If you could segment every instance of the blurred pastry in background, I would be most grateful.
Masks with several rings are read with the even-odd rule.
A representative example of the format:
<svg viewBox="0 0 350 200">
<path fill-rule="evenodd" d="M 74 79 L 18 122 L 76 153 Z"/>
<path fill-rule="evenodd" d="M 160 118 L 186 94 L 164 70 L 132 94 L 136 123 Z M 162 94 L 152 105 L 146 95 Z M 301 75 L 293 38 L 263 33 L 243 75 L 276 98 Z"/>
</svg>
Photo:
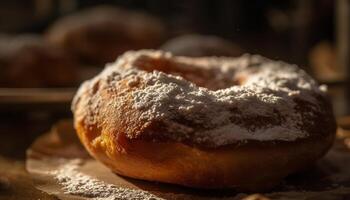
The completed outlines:
<svg viewBox="0 0 350 200">
<path fill-rule="evenodd" d="M 243 51 L 240 47 L 227 40 L 215 36 L 190 34 L 188 35 L 184 35 L 171 39 L 161 46 L 160 49 L 171 52 L 173 54 L 179 56 L 197 57 L 214 56 L 228 56 L 233 57 L 241 55 Z"/>
<path fill-rule="evenodd" d="M 73 59 L 62 50 L 47 43 L 44 39 L 37 35 L 20 35 L 16 36 L 0 35 L 0 87 L 63 87 L 74 86 L 77 81 L 77 64 Z"/>
<path fill-rule="evenodd" d="M 312 48 L 309 55 L 309 62 L 315 76 L 319 81 L 330 82 L 343 80 L 344 76 L 342 73 L 337 61 L 336 49 L 334 47 L 330 42 L 325 41 L 321 41 Z"/>
<path fill-rule="evenodd" d="M 164 36 L 164 28 L 162 23 L 157 19 L 144 13 L 124 10 L 115 7 L 107 6 L 97 6 L 99 7 L 90 8 L 67 16 L 60 19 L 49 28 L 46 35 L 48 41 L 69 51 L 72 55 L 76 55 L 80 60 L 86 64 L 99 65 L 116 60 L 117 56 L 128 50 L 133 50 L 145 48 L 154 48 L 160 45 Z"/>
</svg>

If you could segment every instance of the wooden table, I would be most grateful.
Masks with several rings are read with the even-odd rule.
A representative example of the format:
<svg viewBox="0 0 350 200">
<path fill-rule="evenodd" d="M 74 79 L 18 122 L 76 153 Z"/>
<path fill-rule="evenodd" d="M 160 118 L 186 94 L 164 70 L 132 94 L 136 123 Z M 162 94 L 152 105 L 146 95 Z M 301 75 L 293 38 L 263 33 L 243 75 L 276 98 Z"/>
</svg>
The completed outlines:
<svg viewBox="0 0 350 200">
<path fill-rule="evenodd" d="M 54 121 L 56 121 L 56 117 L 50 116 L 43 113 L 19 113 L 11 112 L 5 113 L 2 111 L 0 115 L 0 199 L 8 200 L 15 200 L 38 199 L 43 200 L 50 199 L 58 199 L 35 188 L 28 174 L 25 169 L 25 152 L 27 148 L 38 135 L 48 130 Z"/>
</svg>

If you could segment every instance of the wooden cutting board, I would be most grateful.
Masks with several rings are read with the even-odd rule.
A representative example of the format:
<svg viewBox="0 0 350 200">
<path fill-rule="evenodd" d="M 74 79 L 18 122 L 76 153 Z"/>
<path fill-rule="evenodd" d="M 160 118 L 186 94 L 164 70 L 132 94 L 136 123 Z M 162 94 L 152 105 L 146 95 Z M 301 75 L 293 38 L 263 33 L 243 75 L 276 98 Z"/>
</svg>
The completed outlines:
<svg viewBox="0 0 350 200">
<path fill-rule="evenodd" d="M 350 137 L 350 134 L 342 129 L 339 129 L 337 138 L 335 144 L 325 157 L 319 161 L 316 165 L 307 171 L 293 175 L 287 178 L 277 187 L 272 191 L 260 194 L 248 194 L 242 193 L 232 190 L 201 190 L 182 187 L 174 185 L 137 180 L 119 176 L 113 173 L 106 167 L 90 157 L 85 151 L 78 140 L 73 129 L 71 120 L 67 120 L 57 123 L 50 132 L 37 139 L 28 150 L 26 164 L 26 168 L 31 175 L 37 188 L 50 194 L 55 195 L 61 199 L 97 199 L 101 196 L 91 196 L 91 194 L 73 194 L 68 192 L 53 174 L 58 171 L 63 169 L 68 163 L 78 163 L 75 170 L 82 175 L 90 177 L 100 183 L 111 185 L 116 188 L 124 188 L 130 191 L 139 192 L 146 195 L 145 197 L 154 196 L 161 199 L 196 199 L 200 200 L 205 199 L 236 199 L 255 200 L 278 199 L 306 199 L 310 200 L 315 199 L 350 199 L 350 151 L 346 144 Z M 113 199 L 111 197 L 99 199 Z"/>
</svg>

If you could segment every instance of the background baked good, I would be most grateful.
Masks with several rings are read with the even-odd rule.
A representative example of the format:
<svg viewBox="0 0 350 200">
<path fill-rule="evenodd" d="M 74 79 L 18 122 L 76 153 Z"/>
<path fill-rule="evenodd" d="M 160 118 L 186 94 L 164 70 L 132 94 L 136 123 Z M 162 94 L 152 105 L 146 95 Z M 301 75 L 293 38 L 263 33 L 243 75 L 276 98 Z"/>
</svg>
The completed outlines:
<svg viewBox="0 0 350 200">
<path fill-rule="evenodd" d="M 164 36 L 164 29 L 162 24 L 158 19 L 143 13 L 132 11 L 123 10 L 117 7 L 99 6 L 98 7 L 90 8 L 62 18 L 60 19 L 49 28 L 46 35 L 47 40 L 53 44 L 62 47 L 67 51 L 76 56 L 83 62 L 93 64 L 104 64 L 107 62 L 115 61 L 116 57 L 127 50 L 147 48 L 154 48 L 158 46 Z"/>
<path fill-rule="evenodd" d="M 310 50 L 309 57 L 309 64 L 316 78 L 321 81 L 337 81 L 344 80 L 345 75 L 342 69 L 340 68 L 339 63 L 337 59 L 337 52 L 335 46 L 331 43 L 326 41 L 322 41 L 318 43 Z"/>
<path fill-rule="evenodd" d="M 191 34 L 189 35 L 184 35 L 171 39 L 161 46 L 160 49 L 171 52 L 173 54 L 179 56 L 199 57 L 208 56 L 233 56 L 233 57 L 241 55 L 243 51 L 240 47 L 225 39 L 216 36 Z"/>
<path fill-rule="evenodd" d="M 77 63 L 66 53 L 62 50 L 49 44 L 38 35 L 22 35 L 14 36 L 2 35 L 0 38 L 0 85 L 3 87 L 59 87 L 74 86 L 77 81 Z"/>
</svg>

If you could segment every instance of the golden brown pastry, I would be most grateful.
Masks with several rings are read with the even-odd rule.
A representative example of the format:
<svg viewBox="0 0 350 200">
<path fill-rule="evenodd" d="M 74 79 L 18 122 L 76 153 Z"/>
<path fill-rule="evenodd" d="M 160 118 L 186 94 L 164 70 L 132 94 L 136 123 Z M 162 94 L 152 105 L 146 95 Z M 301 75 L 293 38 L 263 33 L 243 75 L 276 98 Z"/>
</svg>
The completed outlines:
<svg viewBox="0 0 350 200">
<path fill-rule="evenodd" d="M 311 50 L 309 54 L 309 63 L 312 70 L 317 80 L 325 82 L 324 81 L 328 82 L 333 81 L 339 81 L 344 80 L 345 73 L 341 71 L 343 70 L 339 67 L 339 63 L 337 63 L 337 56 L 335 47 L 330 43 L 325 41 L 322 41 L 315 45 Z"/>
<path fill-rule="evenodd" d="M 330 104 L 326 97 L 324 86 L 320 86 L 302 70 L 296 66 L 277 61 L 273 61 L 259 56 L 246 55 L 238 58 L 196 58 L 176 57 L 161 51 L 139 51 L 126 53 L 113 64 L 108 65 L 102 73 L 82 85 L 75 97 L 72 105 L 75 127 L 81 141 L 92 156 L 112 169 L 116 173 L 133 178 L 170 183 L 199 188 L 234 188 L 238 190 L 249 191 L 268 189 L 274 186 L 288 175 L 311 165 L 326 153 L 332 144 L 336 127 Z"/>
<path fill-rule="evenodd" d="M 64 48 L 72 54 L 77 56 L 84 62 L 90 64 L 104 64 L 115 60 L 117 56 L 128 50 L 133 50 L 145 48 L 153 48 L 159 45 L 164 35 L 164 28 L 160 21 L 150 16 L 143 13 L 123 10 L 115 7 L 101 6 L 97 7 L 91 8 L 82 11 L 62 18 L 52 25 L 47 32 L 46 37 L 50 42 Z"/>
<path fill-rule="evenodd" d="M 32 35 L 6 36 L 4 35 L 0 37 L 0 73 L 1 79 L 0 83 L 1 87 L 61 87 L 74 86 L 77 82 L 77 64 L 73 59 L 62 50 L 47 43 L 40 36 Z"/>
<path fill-rule="evenodd" d="M 240 47 L 227 40 L 214 36 L 189 34 L 191 35 L 183 35 L 172 39 L 168 41 L 160 47 L 160 49 L 166 51 L 170 52 L 174 55 L 180 56 L 195 57 L 218 56 L 223 56 L 234 57 L 242 55 L 243 51 Z"/>
</svg>

